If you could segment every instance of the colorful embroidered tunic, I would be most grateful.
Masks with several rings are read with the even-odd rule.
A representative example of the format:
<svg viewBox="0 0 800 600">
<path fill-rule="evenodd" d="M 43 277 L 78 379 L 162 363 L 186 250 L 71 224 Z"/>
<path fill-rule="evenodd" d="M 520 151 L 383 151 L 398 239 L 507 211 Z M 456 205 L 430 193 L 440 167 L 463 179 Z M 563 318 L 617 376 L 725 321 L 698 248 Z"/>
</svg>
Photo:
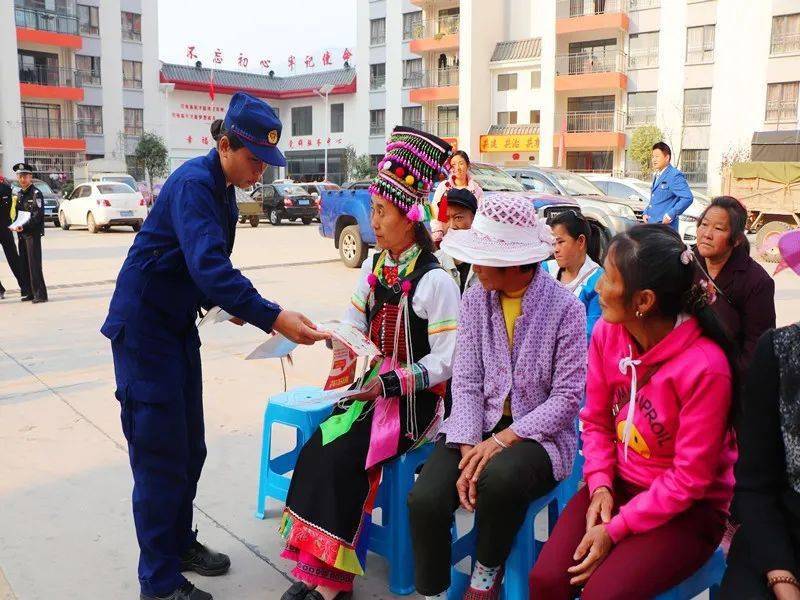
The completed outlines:
<svg viewBox="0 0 800 600">
<path fill-rule="evenodd" d="M 365 380 L 380 377 L 384 393 L 372 402 L 356 400 L 337 408 L 302 449 L 292 478 L 281 528 L 287 544 L 282 556 L 297 561 L 294 576 L 308 583 L 324 585 L 343 590 L 351 590 L 353 577 L 364 573 L 371 512 L 384 464 L 436 435 L 443 412 L 442 398 L 452 369 L 460 296 L 458 288 L 448 273 L 441 268 L 433 255 L 414 245 L 393 262 L 387 251 L 367 259 L 363 265 L 358 285 L 344 319 L 359 327 L 381 350 L 385 356 L 375 361 Z"/>
</svg>

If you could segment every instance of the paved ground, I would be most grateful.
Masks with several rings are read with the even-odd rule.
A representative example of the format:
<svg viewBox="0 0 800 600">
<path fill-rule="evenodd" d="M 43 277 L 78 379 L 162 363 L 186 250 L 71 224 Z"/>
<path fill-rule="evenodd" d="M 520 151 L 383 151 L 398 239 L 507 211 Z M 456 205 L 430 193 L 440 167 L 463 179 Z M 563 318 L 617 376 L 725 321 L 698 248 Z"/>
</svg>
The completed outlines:
<svg viewBox="0 0 800 600">
<path fill-rule="evenodd" d="M 48 228 L 44 243 L 45 269 L 51 301 L 44 305 L 21 304 L 12 292 L 0 306 L 0 600 L 137 598 L 136 546 L 130 510 L 131 477 L 118 418 L 109 345 L 97 332 L 105 314 L 114 278 L 134 235 L 129 230 L 92 235 L 82 230 L 65 232 Z M 266 336 L 255 328 L 221 324 L 202 331 L 208 458 L 198 492 L 196 518 L 203 541 L 232 555 L 233 567 L 228 577 L 196 580 L 219 598 L 274 599 L 287 587 L 287 563 L 279 558 L 278 505 L 273 503 L 267 521 L 254 519 L 262 414 L 267 396 L 284 389 L 280 366 L 273 362 L 242 360 Z M 343 268 L 331 242 L 320 238 L 315 226 L 262 227 L 239 226 L 234 261 L 266 296 L 319 320 L 338 317 L 349 297 L 358 271 Z M 289 386 L 319 383 L 327 373 L 329 354 L 322 346 L 300 350 L 287 374 Z M 781 325 L 800 319 L 800 279 L 788 273 L 778 277 L 777 303 Z M 358 583 L 359 598 L 388 598 L 384 560 L 370 556 L 370 577 Z M 0 279 L 7 288 L 16 288 L 4 262 L 0 267 Z"/>
</svg>

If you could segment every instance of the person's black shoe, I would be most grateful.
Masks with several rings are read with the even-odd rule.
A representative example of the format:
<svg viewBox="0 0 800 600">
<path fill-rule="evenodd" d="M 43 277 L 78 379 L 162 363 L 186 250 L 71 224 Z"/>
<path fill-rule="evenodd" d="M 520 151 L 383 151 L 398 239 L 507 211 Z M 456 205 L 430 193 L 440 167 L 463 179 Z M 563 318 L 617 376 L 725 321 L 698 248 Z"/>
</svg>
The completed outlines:
<svg viewBox="0 0 800 600">
<path fill-rule="evenodd" d="M 188 581 L 179 588 L 167 596 L 148 596 L 144 594 L 140 594 L 140 600 L 213 600 L 213 596 L 211 594 L 197 588 Z"/>
<path fill-rule="evenodd" d="M 304 583 L 300 581 L 297 581 L 282 595 L 280 600 L 304 600 L 311 589 Z"/>
<path fill-rule="evenodd" d="M 196 540 L 195 540 L 181 559 L 181 571 L 193 571 L 203 576 L 219 576 L 224 574 L 230 569 L 230 558 L 225 554 L 213 552 Z"/>
<path fill-rule="evenodd" d="M 42 298 L 44 299 L 34 298 L 32 302 L 32 304 L 44 303 L 48 301 L 48 299 L 44 298 Z"/>
<path fill-rule="evenodd" d="M 22 296 L 21 300 L 22 302 L 31 301 L 33 300 L 33 296 Z"/>
</svg>

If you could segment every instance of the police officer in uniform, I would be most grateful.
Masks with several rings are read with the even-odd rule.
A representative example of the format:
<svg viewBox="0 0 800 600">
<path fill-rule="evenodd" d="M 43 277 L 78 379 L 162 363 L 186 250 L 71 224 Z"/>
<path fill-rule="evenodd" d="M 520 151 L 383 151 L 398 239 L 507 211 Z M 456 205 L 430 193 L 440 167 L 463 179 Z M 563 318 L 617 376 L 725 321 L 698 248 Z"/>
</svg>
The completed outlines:
<svg viewBox="0 0 800 600">
<path fill-rule="evenodd" d="M 322 333 L 302 314 L 291 312 L 262 297 L 230 261 L 238 215 L 234 186 L 245 188 L 260 180 L 266 164 L 284 166 L 285 158 L 277 147 L 282 125 L 269 104 L 243 93 L 233 95 L 224 120 L 212 124 L 212 134 L 218 145 L 206 155 L 186 162 L 168 178 L 135 240 L 120 271 L 102 333 L 111 340 L 123 432 L 127 440 L 134 481 L 133 513 L 140 550 L 139 575 L 142 599 L 209 600 L 211 595 L 191 585 L 180 572 L 191 570 L 206 576 L 225 574 L 231 563 L 226 555 L 213 552 L 199 542 L 192 528 L 192 504 L 206 453 L 204 434 L 200 353 L 196 318 L 201 309 L 219 306 L 232 315 L 237 324 L 247 322 L 267 332 L 276 331 L 297 342 L 308 344 L 330 337 Z"/>
<path fill-rule="evenodd" d="M 10 224 L 16 219 L 16 198 L 13 194 L 12 186 L 0 175 L 0 242 L 9 267 L 17 281 L 23 297 L 29 295 L 26 279 L 21 276 L 18 251 L 14 239 L 13 233 L 9 228 Z M 0 300 L 4 297 L 5 289 L 0 282 Z"/>
<path fill-rule="evenodd" d="M 16 174 L 21 188 L 17 198 L 16 205 L 17 212 L 24 211 L 31 213 L 29 221 L 22 226 L 14 229 L 18 234 L 18 239 L 20 263 L 20 274 L 23 281 L 20 287 L 23 292 L 21 301 L 28 301 L 32 300 L 34 304 L 47 302 L 48 297 L 42 269 L 42 246 L 41 239 L 44 235 L 44 201 L 42 193 L 32 184 L 33 176 L 33 168 L 28 164 L 23 162 L 14 165 L 13 170 Z"/>
</svg>

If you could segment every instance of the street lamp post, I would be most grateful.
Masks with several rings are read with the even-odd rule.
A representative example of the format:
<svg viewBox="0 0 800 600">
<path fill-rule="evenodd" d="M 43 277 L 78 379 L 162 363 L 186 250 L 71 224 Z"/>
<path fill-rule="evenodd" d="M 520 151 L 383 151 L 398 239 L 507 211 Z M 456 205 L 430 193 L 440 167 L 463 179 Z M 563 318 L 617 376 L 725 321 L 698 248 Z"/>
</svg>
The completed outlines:
<svg viewBox="0 0 800 600">
<path fill-rule="evenodd" d="M 332 84 L 325 84 L 315 91 L 319 96 L 324 98 L 325 102 L 324 119 L 325 117 L 325 137 L 324 160 L 324 181 L 328 182 L 328 151 L 330 131 L 330 117 L 328 108 L 329 106 L 329 95 L 334 87 Z"/>
</svg>

